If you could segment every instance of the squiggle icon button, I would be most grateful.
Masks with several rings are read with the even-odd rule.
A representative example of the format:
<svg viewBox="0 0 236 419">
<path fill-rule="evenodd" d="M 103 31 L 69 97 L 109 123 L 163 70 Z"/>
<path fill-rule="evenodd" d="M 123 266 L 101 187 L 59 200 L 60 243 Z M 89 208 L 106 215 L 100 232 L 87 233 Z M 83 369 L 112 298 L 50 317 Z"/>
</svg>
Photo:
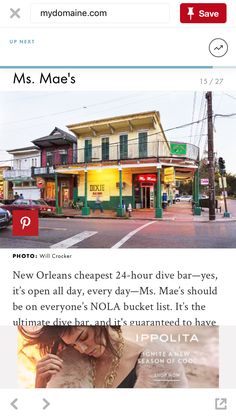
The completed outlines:
<svg viewBox="0 0 236 419">
<path fill-rule="evenodd" d="M 27 227 L 30 226 L 31 222 L 31 221 L 30 217 L 25 216 L 20 219 L 20 223 L 22 226 L 22 230 L 24 230 L 26 226 Z"/>
</svg>

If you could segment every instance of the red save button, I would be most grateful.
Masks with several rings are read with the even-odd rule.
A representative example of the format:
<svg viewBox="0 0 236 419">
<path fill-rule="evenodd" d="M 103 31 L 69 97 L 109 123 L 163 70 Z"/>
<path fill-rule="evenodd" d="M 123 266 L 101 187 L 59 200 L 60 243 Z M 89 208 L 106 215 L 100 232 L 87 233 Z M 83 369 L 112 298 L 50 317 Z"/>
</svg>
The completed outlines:
<svg viewBox="0 0 236 419">
<path fill-rule="evenodd" d="M 227 19 L 227 5 L 224 3 L 182 3 L 180 6 L 180 19 L 181 23 L 201 23 L 199 24 L 205 23 L 209 24 L 210 23 L 226 23 Z"/>
</svg>

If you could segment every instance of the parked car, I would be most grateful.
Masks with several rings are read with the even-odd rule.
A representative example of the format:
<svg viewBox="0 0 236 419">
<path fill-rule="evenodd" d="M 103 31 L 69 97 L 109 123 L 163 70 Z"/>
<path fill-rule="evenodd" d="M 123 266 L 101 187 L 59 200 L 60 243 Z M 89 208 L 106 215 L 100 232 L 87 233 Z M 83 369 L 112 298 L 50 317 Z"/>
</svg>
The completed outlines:
<svg viewBox="0 0 236 419">
<path fill-rule="evenodd" d="M 176 202 L 192 202 L 193 197 L 191 196 L 193 195 L 184 195 L 176 197 Z"/>
<path fill-rule="evenodd" d="M 35 209 L 39 211 L 39 215 L 49 215 L 56 212 L 56 208 L 52 206 L 50 206 L 42 199 L 37 200 L 33 199 L 17 199 L 11 204 L 1 206 L 1 209 L 2 208 L 11 212 L 11 214 L 13 210 L 35 210 Z"/>
<path fill-rule="evenodd" d="M 3 209 L 1 205 L 0 210 L 0 229 L 8 227 L 11 224 L 12 220 L 12 216 L 10 212 L 10 211 Z"/>
</svg>

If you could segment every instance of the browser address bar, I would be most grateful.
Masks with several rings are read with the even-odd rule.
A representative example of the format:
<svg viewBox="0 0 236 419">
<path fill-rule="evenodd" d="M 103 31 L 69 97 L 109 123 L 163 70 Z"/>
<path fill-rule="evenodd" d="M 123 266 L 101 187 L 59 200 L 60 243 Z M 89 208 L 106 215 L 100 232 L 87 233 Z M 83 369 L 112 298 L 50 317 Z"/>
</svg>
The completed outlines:
<svg viewBox="0 0 236 419">
<path fill-rule="evenodd" d="M 34 23 L 77 24 L 81 25 L 86 24 L 116 24 L 150 24 L 169 23 L 169 4 L 165 3 L 119 3 L 115 4 L 103 3 L 51 3 L 37 3 L 31 5 L 31 22 Z"/>
</svg>

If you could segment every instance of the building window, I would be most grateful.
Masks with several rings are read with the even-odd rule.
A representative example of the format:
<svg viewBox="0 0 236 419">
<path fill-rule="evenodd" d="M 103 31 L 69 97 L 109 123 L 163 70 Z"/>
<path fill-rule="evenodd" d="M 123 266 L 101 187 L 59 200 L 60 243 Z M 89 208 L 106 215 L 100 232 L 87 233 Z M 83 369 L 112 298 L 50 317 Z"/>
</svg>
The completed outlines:
<svg viewBox="0 0 236 419">
<path fill-rule="evenodd" d="M 84 159 L 85 163 L 91 162 L 92 160 L 92 140 L 90 139 L 86 139 L 85 142 Z"/>
<path fill-rule="evenodd" d="M 47 152 L 46 155 L 46 165 L 49 166 L 53 166 L 53 153 L 51 152 Z"/>
<path fill-rule="evenodd" d="M 120 136 L 120 159 L 127 159 L 128 157 L 128 136 L 127 134 L 123 134 L 121 135 Z"/>
<path fill-rule="evenodd" d="M 32 167 L 36 167 L 37 165 L 37 159 L 36 158 L 32 158 L 31 161 L 31 165 Z"/>
<path fill-rule="evenodd" d="M 77 163 L 77 158 L 78 158 L 77 154 L 78 152 L 77 145 L 75 144 L 73 144 L 72 159 L 72 163 Z"/>
<path fill-rule="evenodd" d="M 147 141 L 148 137 L 147 132 L 141 132 L 138 134 L 139 150 L 139 158 L 143 158 L 147 157 L 148 153 L 146 152 L 148 151 L 147 146 Z"/>
<path fill-rule="evenodd" d="M 18 170 L 22 169 L 21 168 L 21 160 L 20 159 L 16 159 L 15 162 L 15 168 Z"/>
<path fill-rule="evenodd" d="M 106 138 L 102 138 L 102 161 L 107 160 L 109 160 L 109 139 L 107 136 Z"/>
<path fill-rule="evenodd" d="M 67 165 L 68 163 L 68 158 L 67 151 L 65 150 L 59 150 L 60 160 L 60 164 L 63 165 Z"/>
</svg>

